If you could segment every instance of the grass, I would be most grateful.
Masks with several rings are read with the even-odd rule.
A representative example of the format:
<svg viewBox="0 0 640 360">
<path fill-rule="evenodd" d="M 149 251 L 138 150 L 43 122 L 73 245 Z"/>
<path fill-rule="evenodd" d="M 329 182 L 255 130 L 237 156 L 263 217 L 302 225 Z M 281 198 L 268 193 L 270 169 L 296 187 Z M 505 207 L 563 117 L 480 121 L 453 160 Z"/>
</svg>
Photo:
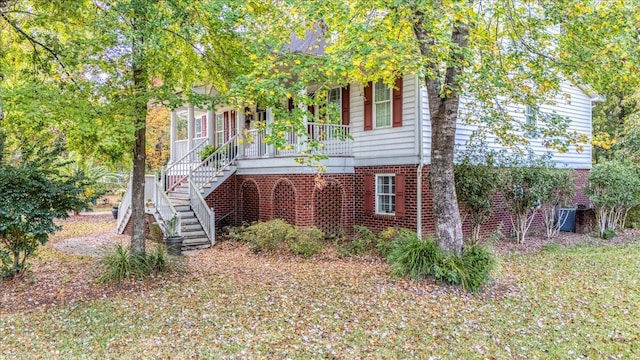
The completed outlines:
<svg viewBox="0 0 640 360">
<path fill-rule="evenodd" d="M 288 358 L 300 359 L 332 357 L 342 358 L 479 358 L 638 358 L 640 354 L 640 244 L 601 247 L 579 246 L 501 259 L 502 270 L 496 284 L 477 295 L 429 283 L 417 283 L 389 278 L 382 262 L 346 260 L 316 261 L 289 259 L 250 254 L 247 250 L 214 249 L 200 252 L 197 258 L 191 258 L 191 269 L 202 261 L 219 270 L 200 270 L 196 276 L 167 283 L 165 287 L 117 297 L 0 317 L 0 358 L 124 358 Z"/>
</svg>

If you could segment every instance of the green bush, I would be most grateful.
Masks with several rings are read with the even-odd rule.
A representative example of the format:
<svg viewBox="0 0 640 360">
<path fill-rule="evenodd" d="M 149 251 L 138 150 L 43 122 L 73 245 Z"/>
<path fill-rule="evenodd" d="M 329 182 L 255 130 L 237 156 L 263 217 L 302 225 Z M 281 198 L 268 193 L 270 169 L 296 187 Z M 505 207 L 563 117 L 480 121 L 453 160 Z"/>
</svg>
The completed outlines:
<svg viewBox="0 0 640 360">
<path fill-rule="evenodd" d="M 407 277 L 414 280 L 421 280 L 432 276 L 436 281 L 456 285 L 460 285 L 465 289 L 473 291 L 477 290 L 484 284 L 489 281 L 489 276 L 496 263 L 495 257 L 487 247 L 476 245 L 465 246 L 461 257 L 445 254 L 437 245 L 433 239 L 420 240 L 416 235 L 403 232 L 391 245 L 391 249 L 387 258 L 393 274 L 397 276 Z"/>
<path fill-rule="evenodd" d="M 297 228 L 296 230 L 287 240 L 287 244 L 291 252 L 297 255 L 301 255 L 306 257 L 310 257 L 323 250 L 324 246 L 322 242 L 325 236 L 324 232 L 314 226 Z"/>
<path fill-rule="evenodd" d="M 287 239 L 295 233 L 295 227 L 280 219 L 275 219 L 265 222 L 261 222 L 253 224 L 245 228 L 241 233 L 242 239 L 250 245 L 253 252 L 271 252 L 281 250 Z"/>
<path fill-rule="evenodd" d="M 102 274 L 97 281 L 102 282 L 121 282 L 126 279 L 131 278 L 142 279 L 154 273 L 167 272 L 170 268 L 165 248 L 157 245 L 154 251 L 143 254 L 134 254 L 128 249 L 119 244 L 114 250 L 104 253 L 101 260 Z"/>
<path fill-rule="evenodd" d="M 414 233 L 413 231 L 405 228 L 389 227 L 379 233 L 377 239 L 377 243 L 376 248 L 378 253 L 382 258 L 386 258 L 391 250 L 391 246 L 392 242 L 401 236 L 408 236 Z"/>
<path fill-rule="evenodd" d="M 203 161 L 207 159 L 210 156 L 216 151 L 217 151 L 218 147 L 213 145 L 206 145 L 203 149 L 203 150 L 199 152 L 200 159 Z"/>
</svg>

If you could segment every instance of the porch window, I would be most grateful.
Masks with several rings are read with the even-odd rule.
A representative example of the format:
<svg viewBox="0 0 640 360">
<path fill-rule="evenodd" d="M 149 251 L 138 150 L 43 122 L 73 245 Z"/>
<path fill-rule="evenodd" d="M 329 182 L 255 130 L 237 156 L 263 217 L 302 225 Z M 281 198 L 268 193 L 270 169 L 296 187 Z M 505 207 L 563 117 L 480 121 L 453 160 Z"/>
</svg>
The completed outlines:
<svg viewBox="0 0 640 360">
<path fill-rule="evenodd" d="M 201 119 L 197 119 L 195 122 L 195 138 L 200 138 L 204 135 L 202 135 L 202 131 L 203 127 L 202 128 L 202 123 Z"/>
<path fill-rule="evenodd" d="M 391 101 L 391 89 L 387 85 L 381 82 L 374 83 L 373 100 L 373 112 L 374 112 L 373 116 L 375 120 L 375 128 L 387 127 L 391 127 L 392 102 Z"/>
<path fill-rule="evenodd" d="M 224 144 L 224 119 L 223 114 L 216 114 L 216 145 L 219 146 L 223 144 Z"/>
<path fill-rule="evenodd" d="M 394 174 L 383 174 L 379 175 L 376 175 L 375 190 L 375 203 L 376 214 L 387 215 L 394 215 L 395 213 L 396 180 Z"/>
<path fill-rule="evenodd" d="M 327 107 L 326 112 L 327 122 L 332 123 L 337 123 L 335 124 L 341 123 L 341 89 L 339 88 L 328 89 L 327 98 Z"/>
</svg>

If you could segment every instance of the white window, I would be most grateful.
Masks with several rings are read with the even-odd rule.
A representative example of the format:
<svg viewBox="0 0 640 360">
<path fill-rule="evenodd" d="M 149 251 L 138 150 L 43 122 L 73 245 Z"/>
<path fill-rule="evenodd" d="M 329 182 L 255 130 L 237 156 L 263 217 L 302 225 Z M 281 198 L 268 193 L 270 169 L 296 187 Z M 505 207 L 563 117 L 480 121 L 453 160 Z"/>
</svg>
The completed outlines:
<svg viewBox="0 0 640 360">
<path fill-rule="evenodd" d="M 375 82 L 373 90 L 373 116 L 375 120 L 375 128 L 387 127 L 391 126 L 392 103 L 391 98 L 391 89 L 382 82 Z"/>
<path fill-rule="evenodd" d="M 219 146 L 223 144 L 224 144 L 224 119 L 223 114 L 216 114 L 216 145 Z"/>
<path fill-rule="evenodd" d="M 195 119 L 195 138 L 199 138 L 203 136 L 202 132 L 203 130 L 202 123 L 201 119 Z"/>
<path fill-rule="evenodd" d="M 536 116 L 533 110 L 530 106 L 526 106 L 525 109 L 525 122 L 526 134 L 527 136 L 531 136 L 535 135 L 536 120 Z"/>
<path fill-rule="evenodd" d="M 382 174 L 380 175 L 376 175 L 375 204 L 377 214 L 390 215 L 395 215 L 395 175 L 391 174 Z"/>
</svg>

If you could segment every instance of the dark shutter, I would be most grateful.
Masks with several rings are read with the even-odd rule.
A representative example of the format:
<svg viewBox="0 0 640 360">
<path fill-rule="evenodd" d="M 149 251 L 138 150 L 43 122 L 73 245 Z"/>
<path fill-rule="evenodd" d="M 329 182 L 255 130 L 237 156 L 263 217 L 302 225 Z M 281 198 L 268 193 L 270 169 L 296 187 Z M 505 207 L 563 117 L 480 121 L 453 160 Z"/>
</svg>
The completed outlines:
<svg viewBox="0 0 640 360">
<path fill-rule="evenodd" d="M 375 184 L 374 183 L 375 178 L 373 174 L 365 174 L 364 183 L 364 212 L 368 215 L 372 215 L 374 211 L 374 205 L 375 201 L 374 196 L 375 196 L 374 189 Z"/>
<path fill-rule="evenodd" d="M 402 104 L 403 80 L 400 76 L 395 82 L 395 87 L 393 91 L 393 112 L 392 127 L 402 127 Z"/>
<path fill-rule="evenodd" d="M 396 189 L 395 194 L 395 217 L 401 218 L 405 216 L 405 174 L 396 174 L 395 179 L 395 185 Z"/>
<path fill-rule="evenodd" d="M 341 91 L 341 97 L 342 101 L 341 106 L 341 115 L 342 125 L 349 125 L 350 119 L 350 88 L 348 84 L 347 86 L 342 88 Z"/>
<path fill-rule="evenodd" d="M 287 108 L 289 112 L 293 110 L 294 108 L 294 101 L 292 97 L 290 98 L 288 98 L 287 104 Z"/>
<path fill-rule="evenodd" d="M 224 118 L 224 142 L 228 141 L 229 139 L 229 113 L 230 112 L 226 111 L 223 116 Z M 221 143 L 220 145 L 222 145 Z"/>
<path fill-rule="evenodd" d="M 202 115 L 201 120 L 201 130 L 202 128 L 201 135 L 203 137 L 207 137 L 207 115 Z"/>
<path fill-rule="evenodd" d="M 372 118 L 373 103 L 372 100 L 372 91 L 373 85 L 370 81 L 364 88 L 364 130 L 372 130 L 373 127 L 372 124 L 373 123 Z"/>
</svg>

